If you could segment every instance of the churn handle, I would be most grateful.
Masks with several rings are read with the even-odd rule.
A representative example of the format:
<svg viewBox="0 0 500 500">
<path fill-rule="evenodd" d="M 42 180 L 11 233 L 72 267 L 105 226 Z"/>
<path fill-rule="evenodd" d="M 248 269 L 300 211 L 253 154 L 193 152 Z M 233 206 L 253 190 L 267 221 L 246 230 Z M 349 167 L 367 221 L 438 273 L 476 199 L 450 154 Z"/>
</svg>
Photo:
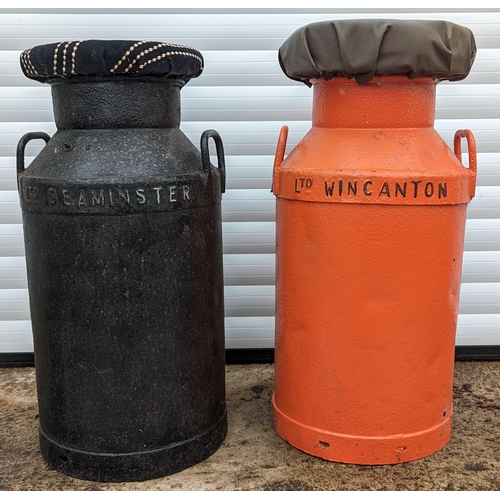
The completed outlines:
<svg viewBox="0 0 500 500">
<path fill-rule="evenodd" d="M 273 177 L 271 190 L 274 195 L 279 195 L 279 171 L 284 158 L 286 146 L 288 135 L 288 126 L 285 125 L 281 128 L 276 151 L 273 172 Z"/>
<path fill-rule="evenodd" d="M 208 143 L 209 137 L 213 138 L 216 146 L 216 151 L 218 163 L 218 168 L 221 174 L 221 192 L 225 193 L 226 177 L 224 151 L 221 137 L 218 132 L 212 129 L 210 129 L 203 132 L 200 141 L 200 145 L 202 160 L 202 165 L 204 173 L 207 177 L 207 182 L 211 174 L 210 167 L 210 156 Z"/>
<path fill-rule="evenodd" d="M 477 171 L 477 152 L 475 139 L 473 133 L 469 130 L 459 130 L 455 133 L 454 140 L 454 152 L 459 161 L 462 163 L 462 158 L 461 139 L 466 138 L 468 146 L 469 160 L 469 168 L 472 174 L 470 182 L 469 191 L 471 198 L 475 196 L 475 191 Z"/>
<path fill-rule="evenodd" d="M 43 132 L 30 132 L 21 137 L 18 143 L 17 148 L 16 166 L 17 168 L 17 178 L 18 190 L 19 188 L 19 177 L 21 173 L 25 170 L 25 157 L 24 159 L 25 148 L 29 141 L 36 139 L 43 139 L 47 144 L 51 138 L 47 133 Z"/>
</svg>

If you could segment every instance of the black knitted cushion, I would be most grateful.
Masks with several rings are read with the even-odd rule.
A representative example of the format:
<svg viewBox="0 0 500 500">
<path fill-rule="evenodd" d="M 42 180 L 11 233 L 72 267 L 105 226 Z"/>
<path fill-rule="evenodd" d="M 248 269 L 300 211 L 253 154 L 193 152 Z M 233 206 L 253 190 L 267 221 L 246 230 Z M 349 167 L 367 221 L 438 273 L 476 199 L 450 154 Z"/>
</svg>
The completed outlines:
<svg viewBox="0 0 500 500">
<path fill-rule="evenodd" d="M 20 57 L 23 72 L 29 78 L 43 82 L 55 78 L 66 78 L 78 76 L 111 76 L 115 75 L 148 76 L 159 76 L 187 81 L 192 78 L 199 76 L 203 70 L 203 57 L 198 51 L 191 47 L 160 42 L 116 40 L 86 40 L 62 42 L 37 46 L 23 51 Z"/>
</svg>

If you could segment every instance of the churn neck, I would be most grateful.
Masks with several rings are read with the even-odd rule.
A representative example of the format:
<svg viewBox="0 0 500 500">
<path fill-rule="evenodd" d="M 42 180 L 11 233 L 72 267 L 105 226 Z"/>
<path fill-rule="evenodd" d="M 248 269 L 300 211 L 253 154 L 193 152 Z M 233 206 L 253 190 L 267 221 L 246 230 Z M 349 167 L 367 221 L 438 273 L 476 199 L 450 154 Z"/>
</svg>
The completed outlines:
<svg viewBox="0 0 500 500">
<path fill-rule="evenodd" d="M 180 124 L 180 90 L 184 82 L 179 80 L 157 77 L 130 77 L 122 78 L 114 77 L 73 77 L 67 80 L 55 79 L 51 80 L 52 94 L 55 121 L 58 129 L 105 129 L 136 128 L 178 128 Z"/>
<path fill-rule="evenodd" d="M 406 76 L 390 75 L 374 77 L 370 82 L 358 84 L 354 78 L 334 77 L 329 80 L 321 79 L 311 80 L 314 89 L 312 118 L 313 126 L 320 127 L 351 128 L 410 128 L 433 127 L 435 118 L 435 100 L 437 79 L 426 77 L 422 77 L 411 80 Z"/>
</svg>

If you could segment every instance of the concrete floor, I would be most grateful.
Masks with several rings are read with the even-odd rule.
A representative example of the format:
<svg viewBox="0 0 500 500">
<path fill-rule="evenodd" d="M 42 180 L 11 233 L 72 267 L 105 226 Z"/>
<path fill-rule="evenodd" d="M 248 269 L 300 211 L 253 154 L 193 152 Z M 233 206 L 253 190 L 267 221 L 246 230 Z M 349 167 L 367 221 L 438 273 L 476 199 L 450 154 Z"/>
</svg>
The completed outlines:
<svg viewBox="0 0 500 500">
<path fill-rule="evenodd" d="M 100 483 L 74 479 L 51 469 L 44 463 L 38 448 L 37 419 L 34 368 L 0 368 L 0 491 L 36 490 L 199 490 L 237 490 L 250 491 L 307 490 L 441 490 L 500 491 L 500 361 L 469 361 L 456 363 L 454 390 L 454 415 L 452 439 L 444 449 L 431 456 L 414 462 L 388 466 L 358 466 L 327 462 L 300 452 L 279 438 L 273 428 L 270 401 L 273 388 L 273 364 L 228 365 L 226 378 L 229 427 L 227 438 L 217 452 L 205 461 L 184 471 L 167 477 L 136 483 Z"/>
</svg>

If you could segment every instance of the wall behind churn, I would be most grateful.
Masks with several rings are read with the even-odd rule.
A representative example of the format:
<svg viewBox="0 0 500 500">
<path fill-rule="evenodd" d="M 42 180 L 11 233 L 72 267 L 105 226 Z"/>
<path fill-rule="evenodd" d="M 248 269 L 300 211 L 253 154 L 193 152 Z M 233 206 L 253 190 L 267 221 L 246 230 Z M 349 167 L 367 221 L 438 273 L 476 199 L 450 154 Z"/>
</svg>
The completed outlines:
<svg viewBox="0 0 500 500">
<path fill-rule="evenodd" d="M 310 128 L 312 90 L 284 76 L 277 61 L 277 49 L 295 29 L 311 22 L 342 18 L 444 19 L 469 27 L 475 34 L 478 51 L 471 73 L 465 81 L 438 84 L 436 128 L 451 148 L 456 129 L 469 128 L 475 134 L 478 150 L 478 187 L 468 213 L 457 340 L 458 346 L 500 346 L 500 9 L 427 11 L 420 9 L 379 10 L 317 9 L 163 9 L 159 10 L 79 9 L 0 9 L 0 353 L 30 353 L 33 349 L 31 334 L 21 218 L 16 185 L 15 151 L 17 142 L 25 132 L 36 131 L 55 132 L 49 86 L 24 78 L 19 65 L 19 52 L 35 45 L 60 41 L 98 38 L 163 41 L 196 47 L 205 57 L 205 71 L 182 89 L 182 129 L 197 147 L 202 130 L 214 128 L 221 134 L 226 152 L 227 188 L 223 204 L 224 256 L 227 348 L 272 348 L 274 343 L 274 197 L 270 191 L 273 159 L 279 130 L 284 123 L 290 126 L 287 154 Z M 33 141 L 26 150 L 27 165 L 42 147 Z"/>
</svg>

